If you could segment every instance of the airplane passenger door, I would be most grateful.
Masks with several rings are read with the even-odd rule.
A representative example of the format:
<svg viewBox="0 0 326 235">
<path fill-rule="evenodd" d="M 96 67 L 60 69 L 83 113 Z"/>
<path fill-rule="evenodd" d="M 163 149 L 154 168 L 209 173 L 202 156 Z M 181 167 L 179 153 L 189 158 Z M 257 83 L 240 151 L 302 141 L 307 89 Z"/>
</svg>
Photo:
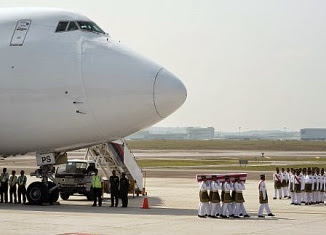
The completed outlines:
<svg viewBox="0 0 326 235">
<path fill-rule="evenodd" d="M 31 24 L 31 20 L 19 20 L 16 25 L 12 38 L 10 44 L 10 46 L 23 46 L 25 39 Z"/>
</svg>

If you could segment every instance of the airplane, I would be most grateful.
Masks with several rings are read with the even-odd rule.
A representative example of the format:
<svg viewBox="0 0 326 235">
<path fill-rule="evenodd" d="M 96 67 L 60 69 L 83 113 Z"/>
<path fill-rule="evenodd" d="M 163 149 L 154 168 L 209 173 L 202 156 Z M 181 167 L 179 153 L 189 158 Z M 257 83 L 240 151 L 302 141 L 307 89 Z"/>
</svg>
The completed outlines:
<svg viewBox="0 0 326 235">
<path fill-rule="evenodd" d="M 35 197 L 51 194 L 48 178 L 52 168 L 64 157 L 66 152 L 105 143 L 122 138 L 161 121 L 179 108 L 187 99 L 187 91 L 183 83 L 176 76 L 160 65 L 135 52 L 113 38 L 88 17 L 73 11 L 50 8 L 0 8 L 0 107 L 1 111 L 0 126 L 0 155 L 5 157 L 35 153 L 39 171 L 42 176 L 42 183 L 35 184 L 33 189 L 26 189 Z"/>
</svg>

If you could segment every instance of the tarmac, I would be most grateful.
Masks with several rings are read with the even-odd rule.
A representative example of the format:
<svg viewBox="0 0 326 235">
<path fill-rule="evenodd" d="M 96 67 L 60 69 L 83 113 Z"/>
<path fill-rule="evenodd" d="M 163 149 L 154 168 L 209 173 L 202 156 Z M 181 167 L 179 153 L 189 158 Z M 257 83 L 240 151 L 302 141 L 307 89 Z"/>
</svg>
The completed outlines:
<svg viewBox="0 0 326 235">
<path fill-rule="evenodd" d="M 0 204 L 0 234 L 81 234 L 85 235 L 90 234 L 197 234 L 211 233 L 232 234 L 317 234 L 324 232 L 326 216 L 326 205 L 300 206 L 290 205 L 290 199 L 272 200 L 274 190 L 271 181 L 267 181 L 267 187 L 271 208 L 276 217 L 257 218 L 258 202 L 258 180 L 247 180 L 244 196 L 246 201 L 245 206 L 251 217 L 238 219 L 213 219 L 209 218 L 203 219 L 197 217 L 198 207 L 198 184 L 194 178 L 147 178 L 145 187 L 148 194 L 150 209 L 141 209 L 143 202 L 143 196 L 133 198 L 129 195 L 129 208 L 111 208 L 109 196 L 105 193 L 103 207 L 91 207 L 92 203 L 81 196 L 73 196 L 67 201 L 59 200 L 60 205 L 44 206 L 37 206 L 14 204 Z"/>
</svg>

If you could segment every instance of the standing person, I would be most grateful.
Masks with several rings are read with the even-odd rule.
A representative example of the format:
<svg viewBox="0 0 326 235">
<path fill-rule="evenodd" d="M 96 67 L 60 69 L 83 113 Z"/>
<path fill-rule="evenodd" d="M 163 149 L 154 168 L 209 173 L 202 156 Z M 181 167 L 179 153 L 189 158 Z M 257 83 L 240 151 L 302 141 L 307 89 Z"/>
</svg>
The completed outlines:
<svg viewBox="0 0 326 235">
<path fill-rule="evenodd" d="M 290 179 L 291 173 L 290 168 L 287 168 L 287 172 L 286 172 L 288 176 L 287 187 L 287 196 L 290 200 L 291 199 L 291 195 L 290 190 L 291 186 L 290 188 Z"/>
<path fill-rule="evenodd" d="M 129 188 L 130 184 L 128 179 L 126 178 L 126 174 L 127 173 L 123 172 L 120 180 L 120 194 L 122 202 L 122 207 L 127 207 L 128 205 L 128 196 Z"/>
<path fill-rule="evenodd" d="M 295 204 L 294 189 L 294 176 L 295 172 L 293 168 L 291 168 L 291 170 L 289 178 L 289 183 L 290 181 L 289 186 L 290 184 L 289 188 L 291 201 L 291 205 L 294 205 Z"/>
<path fill-rule="evenodd" d="M 295 201 L 295 205 L 301 205 L 302 196 L 301 192 L 302 194 L 302 182 L 304 179 L 302 175 L 300 175 L 300 170 L 298 170 L 297 169 L 296 174 L 294 177 L 294 187 Z"/>
<path fill-rule="evenodd" d="M 118 205 L 119 187 L 119 178 L 120 177 L 116 176 L 116 172 L 114 169 L 112 172 L 112 176 L 110 176 L 109 180 L 110 184 L 111 198 L 111 206 L 109 207 L 117 207 Z"/>
<path fill-rule="evenodd" d="M 219 181 L 217 181 L 217 179 L 216 175 L 213 175 L 212 177 L 212 181 L 210 185 L 210 206 L 211 218 L 216 218 L 221 213 L 220 210 L 221 210 L 220 205 L 220 196 L 218 190 L 221 190 L 221 185 Z"/>
<path fill-rule="evenodd" d="M 311 205 L 312 203 L 312 187 L 313 179 L 312 175 L 311 168 L 308 168 L 308 173 L 305 177 L 305 191 L 306 199 L 305 204 L 307 205 Z"/>
<path fill-rule="evenodd" d="M 21 201 L 21 196 L 22 198 L 23 204 L 27 203 L 26 202 L 26 187 L 27 177 L 23 174 L 25 173 L 24 170 L 21 170 L 20 175 L 18 178 L 18 202 L 20 205 Z"/>
<path fill-rule="evenodd" d="M 92 176 L 92 187 L 93 191 L 94 201 L 92 206 L 96 206 L 97 205 L 97 201 L 98 199 L 98 204 L 101 208 L 102 204 L 102 189 L 101 178 L 102 177 L 98 176 L 98 169 L 95 169 L 94 172 L 95 175 Z"/>
<path fill-rule="evenodd" d="M 198 215 L 199 218 L 206 218 L 206 217 L 209 213 L 209 194 L 208 196 L 209 185 L 207 181 L 206 176 L 202 176 L 202 180 L 199 185 L 199 196 L 200 200 L 199 204 Z"/>
<path fill-rule="evenodd" d="M 258 213 L 258 217 L 260 218 L 264 218 L 263 211 L 264 213 L 264 208 L 269 216 L 276 216 L 273 214 L 272 213 L 268 203 L 268 198 L 266 186 L 265 181 L 265 176 L 263 173 L 261 176 L 260 174 L 260 179 L 261 179 L 258 186 L 259 194 L 259 201 L 260 205 Z"/>
<path fill-rule="evenodd" d="M 3 168 L 3 173 L 1 175 L 1 202 L 2 204 L 5 200 L 5 203 L 8 203 L 8 186 L 9 174 L 7 172 L 7 168 Z"/>
<path fill-rule="evenodd" d="M 230 205 L 231 207 L 232 199 L 230 193 L 230 192 L 232 189 L 232 188 L 229 176 L 225 176 L 225 181 L 223 185 L 224 193 L 223 202 L 222 213 L 221 217 L 224 218 L 230 218 L 227 215 L 227 211 L 229 211 L 229 214 L 234 213 L 231 210 Z"/>
<path fill-rule="evenodd" d="M 284 168 L 282 168 L 282 174 L 281 172 L 282 178 L 281 186 L 283 193 L 283 197 L 286 198 L 288 197 L 288 190 L 287 192 L 288 186 L 289 177 L 288 175 Z"/>
<path fill-rule="evenodd" d="M 325 181 L 324 168 L 321 169 L 320 180 L 320 186 L 319 184 L 320 192 L 320 203 L 324 203 L 325 197 Z"/>
<path fill-rule="evenodd" d="M 14 203 L 17 204 L 17 180 L 16 171 L 14 170 L 12 170 L 12 174 L 9 179 L 10 195 L 10 203 L 13 203 L 13 195 L 14 197 Z"/>
<path fill-rule="evenodd" d="M 317 185 L 317 181 L 316 170 L 315 168 L 312 168 L 312 180 L 313 178 L 312 187 L 312 204 L 316 204 L 316 194 L 318 189 Z"/>
<path fill-rule="evenodd" d="M 238 215 L 243 214 L 244 216 L 245 217 L 250 217 L 247 213 L 247 212 L 244 206 L 244 202 L 245 202 L 242 191 L 245 190 L 245 186 L 243 181 L 242 180 L 241 182 L 239 177 L 235 177 L 234 190 L 236 194 L 235 197 L 235 202 L 236 204 L 235 209 L 234 218 L 240 218 L 240 216 Z"/>
<path fill-rule="evenodd" d="M 275 172 L 273 176 L 274 186 L 274 198 L 272 199 L 276 199 L 277 197 L 277 193 L 278 191 L 279 199 L 282 199 L 282 193 L 281 189 L 282 183 L 282 175 L 279 170 L 279 168 L 276 168 L 276 174 Z"/>
</svg>

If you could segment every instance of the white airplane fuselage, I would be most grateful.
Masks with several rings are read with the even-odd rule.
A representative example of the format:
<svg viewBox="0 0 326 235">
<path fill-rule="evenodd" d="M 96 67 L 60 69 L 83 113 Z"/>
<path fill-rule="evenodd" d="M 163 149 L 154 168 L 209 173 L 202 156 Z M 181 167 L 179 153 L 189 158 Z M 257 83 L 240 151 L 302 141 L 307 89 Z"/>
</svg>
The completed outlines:
<svg viewBox="0 0 326 235">
<path fill-rule="evenodd" d="M 5 8 L 0 10 L 0 139 L 0 155 L 23 154 L 29 152 L 61 152 L 90 146 L 122 138 L 158 122 L 172 113 L 184 103 L 187 95 L 185 87 L 181 81 L 161 66 L 132 51 L 106 34 L 82 30 L 77 22 L 93 22 L 88 18 L 80 14 L 64 10 L 36 8 Z M 78 30 L 56 32 L 59 21 L 74 22 L 78 26 Z"/>
</svg>

